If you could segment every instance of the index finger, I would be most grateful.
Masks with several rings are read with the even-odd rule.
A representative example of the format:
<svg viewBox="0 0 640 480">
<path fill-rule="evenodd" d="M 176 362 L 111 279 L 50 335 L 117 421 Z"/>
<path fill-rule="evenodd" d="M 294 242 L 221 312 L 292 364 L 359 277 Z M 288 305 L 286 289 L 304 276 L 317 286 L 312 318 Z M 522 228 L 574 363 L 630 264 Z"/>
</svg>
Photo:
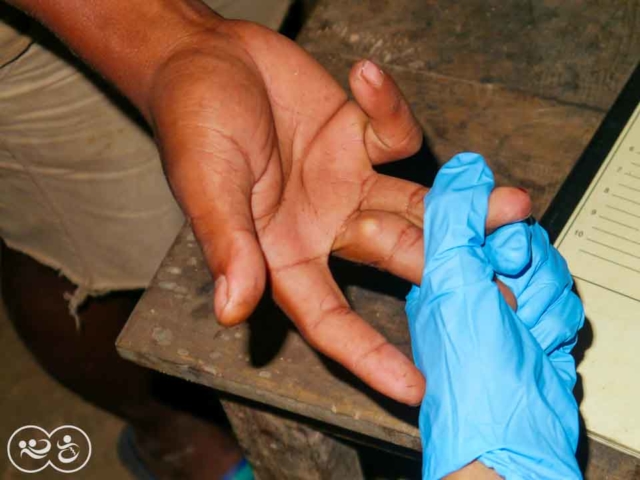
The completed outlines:
<svg viewBox="0 0 640 480">
<path fill-rule="evenodd" d="M 347 301 L 332 277 L 325 258 L 318 258 L 275 270 L 272 274 L 274 299 L 292 320 L 308 343 L 319 351 L 341 364 L 374 389 L 398 401 L 411 405 L 419 404 L 425 392 L 425 381 L 423 376 L 410 360 L 350 308 Z"/>
<path fill-rule="evenodd" d="M 364 211 L 376 210 L 397 214 L 405 218 L 421 229 L 425 212 L 424 197 L 430 189 L 413 182 L 377 173 L 374 180 L 369 186 L 359 208 Z M 527 192 L 517 187 L 496 187 L 492 192 L 489 198 L 488 214 L 486 224 L 486 233 L 489 234 L 501 226 L 522 220 L 530 216 L 531 212 L 531 200 Z"/>
</svg>

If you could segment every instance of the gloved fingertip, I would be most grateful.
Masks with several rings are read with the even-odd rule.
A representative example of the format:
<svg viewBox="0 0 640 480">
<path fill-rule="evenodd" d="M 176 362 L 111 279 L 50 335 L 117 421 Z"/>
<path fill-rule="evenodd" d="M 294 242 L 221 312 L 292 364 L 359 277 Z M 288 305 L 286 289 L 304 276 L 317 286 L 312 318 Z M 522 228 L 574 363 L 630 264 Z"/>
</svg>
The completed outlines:
<svg viewBox="0 0 640 480">
<path fill-rule="evenodd" d="M 485 163 L 485 160 L 483 156 L 477 153 L 473 152 L 462 152 L 449 159 L 451 160 L 446 164 L 450 166 L 466 165 L 478 162 L 479 163 Z"/>
<path fill-rule="evenodd" d="M 484 243 L 485 227 L 488 210 L 488 199 L 494 185 L 494 178 L 483 157 L 474 153 L 462 153 L 455 156 L 442 166 L 435 179 L 433 186 L 425 197 L 424 236 L 426 265 L 436 257 L 448 256 L 449 252 L 459 247 L 478 248 Z"/>
<path fill-rule="evenodd" d="M 486 256 L 497 274 L 509 276 L 516 276 L 522 272 L 531 262 L 531 234 L 529 226 L 524 221 L 499 228 L 487 237 L 483 249 Z"/>
</svg>

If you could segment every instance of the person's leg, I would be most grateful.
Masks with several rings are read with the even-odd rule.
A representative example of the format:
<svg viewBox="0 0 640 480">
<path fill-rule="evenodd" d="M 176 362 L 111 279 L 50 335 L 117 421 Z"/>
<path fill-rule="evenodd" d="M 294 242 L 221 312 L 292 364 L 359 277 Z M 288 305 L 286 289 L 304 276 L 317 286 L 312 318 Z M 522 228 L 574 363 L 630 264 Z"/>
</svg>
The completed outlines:
<svg viewBox="0 0 640 480">
<path fill-rule="evenodd" d="M 158 478 L 203 479 L 219 478 L 241 459 L 241 452 L 229 432 L 213 423 L 221 418 L 221 410 L 213 392 L 184 382 L 176 384 L 156 373 L 121 359 L 114 348 L 114 342 L 140 295 L 139 291 L 118 292 L 91 299 L 80 310 L 81 330 L 77 330 L 63 295 L 74 290 L 74 285 L 51 269 L 20 253 L 5 246 L 2 250 L 2 292 L 10 318 L 21 337 L 45 370 L 67 387 L 88 401 L 123 418 L 133 427 L 142 460 Z M 181 411 L 178 405 L 169 406 L 158 399 L 156 393 L 162 398 L 166 382 L 179 389 L 182 398 L 196 397 L 205 418 Z"/>
</svg>

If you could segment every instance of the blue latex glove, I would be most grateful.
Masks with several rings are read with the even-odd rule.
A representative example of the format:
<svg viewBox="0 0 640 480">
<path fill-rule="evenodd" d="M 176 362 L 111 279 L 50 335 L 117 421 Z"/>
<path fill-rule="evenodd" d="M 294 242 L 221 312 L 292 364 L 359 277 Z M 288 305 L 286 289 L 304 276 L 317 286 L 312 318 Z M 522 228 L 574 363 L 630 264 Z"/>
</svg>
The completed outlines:
<svg viewBox="0 0 640 480">
<path fill-rule="evenodd" d="M 414 287 L 408 295 L 406 309 L 408 316 L 415 362 L 427 378 L 427 394 L 423 400 L 419 423 L 424 453 L 423 479 L 438 479 L 461 468 L 477 459 L 508 479 L 572 479 L 581 477 L 574 455 L 578 437 L 578 409 L 572 391 L 575 380 L 575 367 L 569 353 L 584 318 L 581 304 L 571 291 L 571 280 L 567 267 L 539 225 L 522 223 L 502 228 L 485 240 L 484 231 L 490 193 L 494 185 L 493 176 L 480 155 L 462 154 L 455 157 L 441 169 L 430 192 L 425 198 L 425 269 L 420 287 Z M 495 271 L 512 290 L 519 302 L 518 316 L 506 303 L 493 280 Z"/>
</svg>

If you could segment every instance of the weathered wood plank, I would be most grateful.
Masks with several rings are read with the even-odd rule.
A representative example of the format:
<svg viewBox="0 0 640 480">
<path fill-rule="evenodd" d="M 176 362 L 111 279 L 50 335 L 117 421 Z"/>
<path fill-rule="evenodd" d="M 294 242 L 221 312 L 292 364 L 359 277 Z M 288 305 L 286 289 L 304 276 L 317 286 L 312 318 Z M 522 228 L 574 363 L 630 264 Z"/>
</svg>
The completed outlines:
<svg viewBox="0 0 640 480">
<path fill-rule="evenodd" d="M 401 0 L 347 0 L 320 2 L 301 38 L 301 43 L 314 53 L 334 52 L 350 58 L 371 57 L 386 65 L 433 73 L 443 77 L 466 80 L 476 83 L 504 85 L 511 89 L 565 102 L 606 110 L 618 94 L 621 85 L 631 73 L 640 56 L 640 3 L 636 0 L 585 1 L 531 0 L 525 2 L 514 0 L 472 0 L 460 2 Z"/>
<path fill-rule="evenodd" d="M 357 452 L 353 447 L 349 446 L 298 421 L 244 404 L 235 399 L 226 398 L 221 401 L 241 446 L 254 471 L 257 480 L 363 480 L 363 476 Z"/>
</svg>

